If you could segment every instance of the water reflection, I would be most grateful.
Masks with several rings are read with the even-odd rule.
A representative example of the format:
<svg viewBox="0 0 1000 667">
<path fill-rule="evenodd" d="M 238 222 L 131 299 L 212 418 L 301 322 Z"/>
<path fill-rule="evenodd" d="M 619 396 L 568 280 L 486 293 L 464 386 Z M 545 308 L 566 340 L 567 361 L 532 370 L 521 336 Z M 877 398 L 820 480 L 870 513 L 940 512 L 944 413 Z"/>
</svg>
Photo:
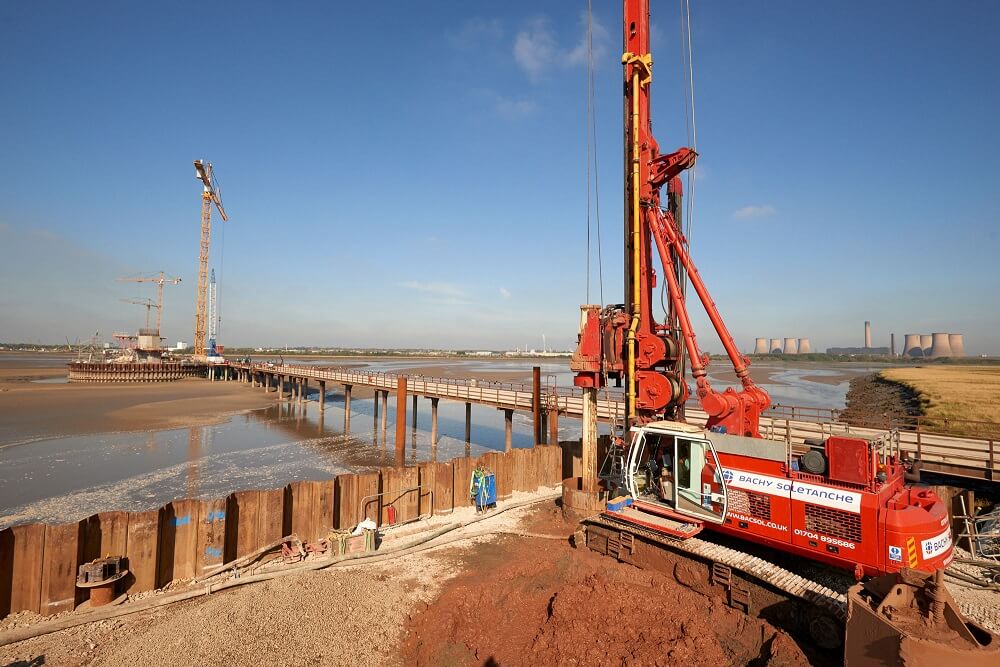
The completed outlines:
<svg viewBox="0 0 1000 667">
<path fill-rule="evenodd" d="M 324 411 L 319 410 L 318 387 L 309 388 L 305 402 L 286 400 L 215 425 L 137 433 L 109 433 L 48 439 L 21 446 L 0 449 L 0 526 L 31 520 L 65 520 L 111 509 L 145 510 L 182 497 L 218 498 L 238 489 L 275 488 L 300 479 L 325 479 L 342 472 L 362 472 L 395 463 L 395 401 L 354 391 L 348 412 L 343 387 L 328 384 Z M 438 412 L 438 442 L 431 443 L 431 401 L 418 397 L 415 412 L 411 403 L 404 460 L 409 464 L 504 449 L 504 412 L 482 405 L 471 406 L 471 445 L 465 438 L 466 405 L 461 401 L 440 400 Z M 764 385 L 776 403 L 842 408 L 847 389 L 847 376 L 868 371 L 864 368 L 830 370 L 774 366 Z M 531 362 L 513 363 L 462 360 L 449 374 L 525 371 L 530 374 Z M 531 414 L 517 411 L 513 417 L 512 446 L 529 447 L 533 443 Z M 572 384 L 564 361 L 543 364 L 543 375 L 552 375 L 563 387 Z M 559 421 L 560 439 L 574 439 L 580 436 L 580 421 L 562 416 Z M 373 365 L 378 370 L 396 371 L 429 364 L 425 361 L 388 361 Z M 809 378 L 844 376 L 832 385 Z M 728 383 L 713 377 L 713 385 L 720 389 Z"/>
</svg>

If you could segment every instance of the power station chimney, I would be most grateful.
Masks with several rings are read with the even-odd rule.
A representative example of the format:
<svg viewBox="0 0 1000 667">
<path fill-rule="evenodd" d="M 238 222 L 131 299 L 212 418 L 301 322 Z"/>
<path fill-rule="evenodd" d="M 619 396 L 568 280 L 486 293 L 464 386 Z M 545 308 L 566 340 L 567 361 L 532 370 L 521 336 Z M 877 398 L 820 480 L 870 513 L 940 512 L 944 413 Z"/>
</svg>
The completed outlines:
<svg viewBox="0 0 1000 667">
<path fill-rule="evenodd" d="M 870 321 L 864 321 L 864 348 L 868 349 L 872 348 L 871 325 Z"/>
<path fill-rule="evenodd" d="M 783 354 L 791 354 L 793 355 L 798 353 L 798 342 L 796 338 L 784 338 Z"/>
<path fill-rule="evenodd" d="M 952 356 L 952 351 L 950 345 L 949 333 L 932 333 L 932 344 L 930 356 L 933 357 L 948 357 Z"/>
<path fill-rule="evenodd" d="M 810 342 L 808 338 L 800 338 L 798 341 L 798 354 L 806 354 L 811 353 L 811 346 Z"/>
<path fill-rule="evenodd" d="M 768 345 L 768 338 L 756 338 L 755 341 L 754 354 L 768 354 L 769 350 Z"/>
<path fill-rule="evenodd" d="M 904 335 L 903 357 L 923 357 L 923 352 L 920 334 L 911 334 L 913 333 Z"/>
<path fill-rule="evenodd" d="M 890 357 L 896 357 L 895 337 L 894 333 L 890 333 Z"/>
<path fill-rule="evenodd" d="M 949 340 L 952 356 L 957 357 L 965 357 L 963 334 L 949 334 Z"/>
<path fill-rule="evenodd" d="M 779 338 L 772 338 L 770 341 L 770 348 L 769 353 L 781 353 L 783 348 L 782 347 L 782 340 Z"/>
<path fill-rule="evenodd" d="M 923 354 L 922 356 L 927 357 L 931 357 L 932 339 L 932 334 L 921 334 L 920 336 L 921 346 Z"/>
</svg>

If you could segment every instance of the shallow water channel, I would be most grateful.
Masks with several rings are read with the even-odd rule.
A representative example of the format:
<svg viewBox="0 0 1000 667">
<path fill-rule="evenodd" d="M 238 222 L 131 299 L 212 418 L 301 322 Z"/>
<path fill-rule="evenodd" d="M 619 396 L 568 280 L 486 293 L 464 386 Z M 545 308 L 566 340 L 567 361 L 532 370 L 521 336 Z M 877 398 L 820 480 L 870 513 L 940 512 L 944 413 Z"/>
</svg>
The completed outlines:
<svg viewBox="0 0 1000 667">
<path fill-rule="evenodd" d="M 385 443 L 374 417 L 374 399 L 352 396 L 350 433 L 345 433 L 344 399 L 340 385 L 328 385 L 325 411 L 320 413 L 315 386 L 303 405 L 288 402 L 234 416 L 217 425 L 149 431 L 57 437 L 0 449 L 0 527 L 28 521 L 65 521 L 112 509 L 140 511 L 183 497 L 215 498 L 237 490 L 277 488 L 295 480 L 324 479 L 340 473 L 363 471 L 394 463 L 395 400 L 389 397 Z M 407 462 L 424 461 L 504 449 L 503 412 L 486 406 L 472 406 L 472 445 L 466 448 L 464 402 L 442 399 L 439 404 L 439 439 L 436 449 L 430 443 L 430 400 L 418 399 L 417 429 L 410 427 L 412 403 L 407 404 Z M 843 407 L 849 377 L 869 369 L 790 367 L 780 364 L 769 370 L 765 385 L 774 403 L 834 408 Z M 480 376 L 501 373 L 522 373 L 529 379 L 532 362 L 441 360 L 453 376 Z M 572 385 L 572 375 L 565 360 L 542 364 L 543 384 Z M 531 414 L 520 411 L 513 416 L 513 447 L 532 446 Z M 392 360 L 365 364 L 371 370 L 403 373 L 429 364 L 426 360 Z M 580 420 L 561 417 L 559 439 L 579 438 Z M 818 382 L 806 378 L 830 374 L 844 381 Z M 713 385 L 721 389 L 727 384 L 715 378 Z"/>
</svg>

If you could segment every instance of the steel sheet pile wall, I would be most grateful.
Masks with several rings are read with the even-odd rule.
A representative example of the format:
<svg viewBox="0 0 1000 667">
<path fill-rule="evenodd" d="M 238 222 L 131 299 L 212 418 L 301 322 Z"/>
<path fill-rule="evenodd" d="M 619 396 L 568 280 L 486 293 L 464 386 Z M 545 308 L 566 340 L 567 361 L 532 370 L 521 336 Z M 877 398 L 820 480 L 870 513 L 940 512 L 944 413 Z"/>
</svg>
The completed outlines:
<svg viewBox="0 0 1000 667">
<path fill-rule="evenodd" d="M 461 457 L 447 463 L 426 463 L 406 468 L 385 468 L 373 473 L 340 475 L 330 480 L 293 482 L 282 489 L 236 492 L 223 499 L 174 501 L 158 509 L 144 512 L 103 512 L 73 523 L 19 525 L 0 531 L 0 618 L 25 610 L 50 615 L 73 609 L 87 598 L 87 593 L 75 587 L 78 566 L 106 555 L 126 555 L 130 572 L 124 589 L 130 594 L 153 590 L 174 581 L 193 578 L 293 533 L 310 542 L 326 536 L 330 530 L 351 528 L 366 516 L 383 524 L 394 506 L 395 522 L 409 521 L 428 514 L 450 514 L 455 507 L 471 506 L 468 490 L 472 470 L 481 462 L 496 473 L 499 500 L 510 498 L 514 492 L 557 486 L 562 478 L 562 454 L 558 446 L 539 446 L 532 449 L 516 449 L 509 453 L 489 452 L 477 458 Z"/>
</svg>

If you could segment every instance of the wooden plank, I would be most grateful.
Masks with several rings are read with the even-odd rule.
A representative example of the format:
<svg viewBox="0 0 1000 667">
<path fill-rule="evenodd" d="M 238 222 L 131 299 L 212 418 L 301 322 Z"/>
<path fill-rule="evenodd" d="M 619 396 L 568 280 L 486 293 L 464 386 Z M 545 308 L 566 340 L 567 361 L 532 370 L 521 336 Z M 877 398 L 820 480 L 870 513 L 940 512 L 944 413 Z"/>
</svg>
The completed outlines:
<svg viewBox="0 0 1000 667">
<path fill-rule="evenodd" d="M 283 532 L 284 498 L 284 489 L 273 489 L 259 492 L 259 501 L 258 508 L 259 518 L 257 535 L 261 545 L 274 542 L 287 535 Z"/>
<path fill-rule="evenodd" d="M 226 528 L 226 498 L 198 501 L 198 526 L 196 557 L 196 571 L 199 575 L 224 563 Z"/>
<path fill-rule="evenodd" d="M 260 491 L 249 491 L 237 492 L 232 495 L 233 501 L 230 508 L 228 529 L 230 533 L 235 531 L 236 541 L 235 553 L 237 558 L 244 556 L 262 547 L 265 542 L 259 538 L 260 507 Z"/>
<path fill-rule="evenodd" d="M 10 528 L 13 545 L 11 563 L 11 577 L 9 611 L 15 613 L 25 610 L 39 612 L 41 595 L 41 583 L 44 548 L 45 526 L 41 524 L 28 524 Z"/>
<path fill-rule="evenodd" d="M 81 522 L 73 522 L 62 524 L 45 526 L 45 543 L 41 579 L 40 613 L 46 616 L 74 610 L 76 598 L 76 574 L 81 548 L 80 540 Z"/>
<path fill-rule="evenodd" d="M 127 591 L 130 595 L 155 589 L 157 585 L 158 556 L 159 552 L 159 533 L 161 509 L 142 512 L 130 512 L 128 516 L 126 550 L 129 573 Z"/>
</svg>

